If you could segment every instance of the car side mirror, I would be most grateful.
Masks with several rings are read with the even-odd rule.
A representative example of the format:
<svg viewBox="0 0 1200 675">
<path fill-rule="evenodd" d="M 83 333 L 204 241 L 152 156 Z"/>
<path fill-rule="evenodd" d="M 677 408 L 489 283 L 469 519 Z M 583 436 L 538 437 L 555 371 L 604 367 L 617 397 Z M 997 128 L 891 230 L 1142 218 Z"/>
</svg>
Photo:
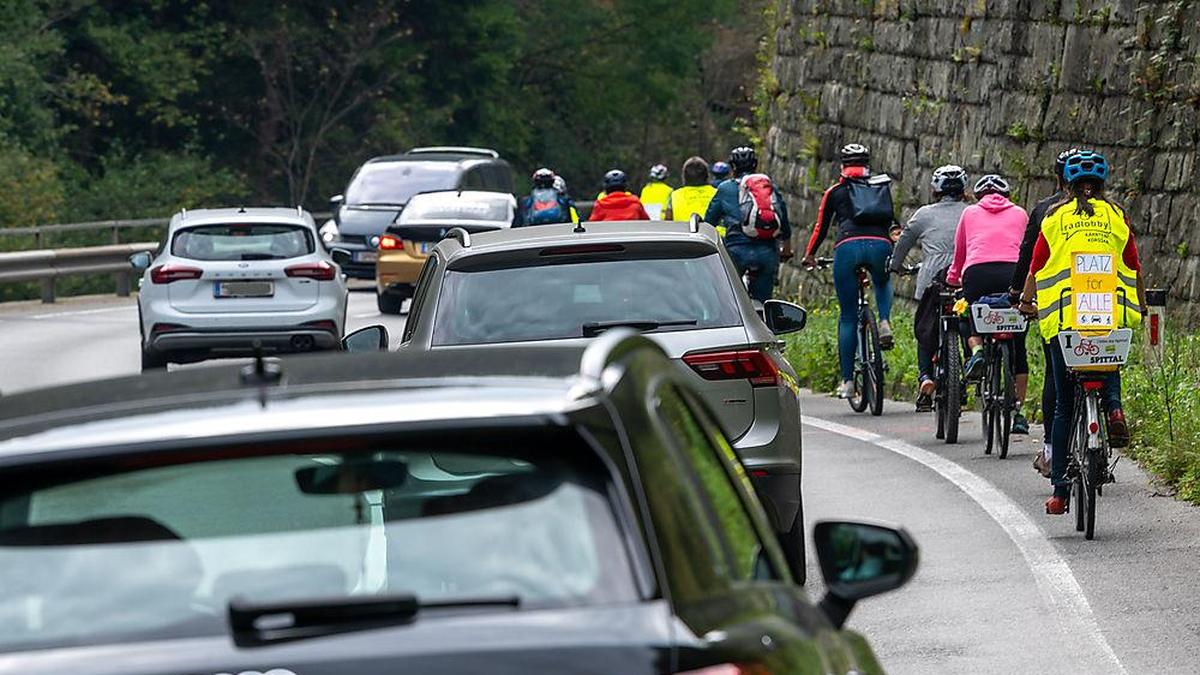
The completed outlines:
<svg viewBox="0 0 1200 675">
<path fill-rule="evenodd" d="M 152 260 L 151 254 L 143 251 L 133 254 L 128 259 L 133 269 L 140 271 L 143 271 L 149 267 L 150 267 Z"/>
<path fill-rule="evenodd" d="M 389 334 L 385 326 L 379 325 L 371 325 L 353 332 L 343 338 L 342 343 L 342 350 L 353 353 L 387 351 L 389 345 Z"/>
<path fill-rule="evenodd" d="M 798 305 L 784 301 L 771 299 L 763 303 L 763 321 L 775 335 L 784 335 L 800 331 L 805 327 L 807 320 L 807 311 Z"/>
<path fill-rule="evenodd" d="M 344 201 L 344 195 L 340 194 L 331 197 L 329 200 L 331 207 L 336 210 Z"/>
<path fill-rule="evenodd" d="M 857 601 L 900 588 L 912 578 L 918 566 L 919 552 L 916 543 L 904 529 L 878 524 L 851 522 L 824 521 L 816 524 L 814 531 L 814 541 L 817 555 L 828 592 L 819 605 L 832 624 L 841 629 Z"/>
<path fill-rule="evenodd" d="M 346 266 L 352 262 L 352 256 L 351 252 L 345 249 L 335 247 L 330 249 L 330 254 L 335 263 L 342 267 Z"/>
</svg>

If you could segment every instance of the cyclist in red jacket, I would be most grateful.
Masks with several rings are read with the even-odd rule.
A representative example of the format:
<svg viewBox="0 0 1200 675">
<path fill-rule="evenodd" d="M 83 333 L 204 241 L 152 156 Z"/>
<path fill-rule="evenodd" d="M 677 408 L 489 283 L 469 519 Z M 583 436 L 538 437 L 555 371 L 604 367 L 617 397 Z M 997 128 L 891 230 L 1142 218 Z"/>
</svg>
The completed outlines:
<svg viewBox="0 0 1200 675">
<path fill-rule="evenodd" d="M 628 180 L 625 173 L 617 168 L 606 173 L 604 180 L 604 195 L 596 201 L 588 221 L 624 221 L 651 220 L 638 197 L 628 192 Z"/>
</svg>

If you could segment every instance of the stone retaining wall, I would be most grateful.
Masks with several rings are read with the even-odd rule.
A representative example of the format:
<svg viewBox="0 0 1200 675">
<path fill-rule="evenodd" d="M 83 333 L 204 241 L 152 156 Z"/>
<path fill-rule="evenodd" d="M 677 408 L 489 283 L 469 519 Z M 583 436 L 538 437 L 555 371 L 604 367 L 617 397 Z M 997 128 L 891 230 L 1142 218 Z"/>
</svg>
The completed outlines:
<svg viewBox="0 0 1200 675">
<path fill-rule="evenodd" d="M 875 151 L 875 168 L 896 177 L 905 217 L 926 198 L 931 168 L 946 163 L 961 163 L 974 175 L 998 170 L 1017 184 L 1017 199 L 1026 206 L 1052 191 L 1050 172 L 1055 155 L 1066 146 L 1088 146 L 1106 153 L 1114 165 L 1113 194 L 1128 208 L 1151 285 L 1169 287 L 1173 299 L 1189 317 L 1200 316 L 1200 166 L 1200 0 L 781 0 L 775 11 L 770 63 L 762 84 L 767 124 L 765 162 L 788 197 L 802 247 L 822 190 L 836 177 L 835 151 L 846 141 L 864 142 Z"/>
</svg>

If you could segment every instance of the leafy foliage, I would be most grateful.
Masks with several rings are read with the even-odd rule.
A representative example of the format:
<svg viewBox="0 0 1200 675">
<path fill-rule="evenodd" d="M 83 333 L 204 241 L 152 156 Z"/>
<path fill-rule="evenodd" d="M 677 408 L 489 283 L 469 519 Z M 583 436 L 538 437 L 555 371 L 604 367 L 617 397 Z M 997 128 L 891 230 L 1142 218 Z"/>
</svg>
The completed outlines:
<svg viewBox="0 0 1200 675">
<path fill-rule="evenodd" d="M 367 158 L 421 144 L 474 144 L 496 147 L 522 171 L 551 165 L 586 194 L 611 165 L 622 165 L 635 176 L 641 167 L 724 150 L 732 142 L 733 119 L 748 112 L 754 50 L 762 27 L 761 3 L 742 7 L 733 0 L 409 0 L 347 0 L 250 3 L 221 0 L 0 0 L 0 183 L 0 227 L 76 218 L 115 218 L 227 203 L 232 199 L 323 207 L 325 197 L 341 191 L 354 168 Z"/>
</svg>

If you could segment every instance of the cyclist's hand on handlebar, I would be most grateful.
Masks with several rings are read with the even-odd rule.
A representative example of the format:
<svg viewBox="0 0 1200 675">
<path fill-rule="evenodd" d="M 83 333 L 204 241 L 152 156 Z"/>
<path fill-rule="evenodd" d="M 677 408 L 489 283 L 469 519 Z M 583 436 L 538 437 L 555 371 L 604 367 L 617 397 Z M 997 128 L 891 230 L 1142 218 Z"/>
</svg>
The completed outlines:
<svg viewBox="0 0 1200 675">
<path fill-rule="evenodd" d="M 817 264 L 815 257 L 811 254 L 805 254 L 802 259 L 802 266 L 807 269 L 814 269 Z"/>
<path fill-rule="evenodd" d="M 794 256 L 794 252 L 791 243 L 788 241 L 784 241 L 781 247 L 780 256 L 780 260 L 784 262 L 791 260 Z"/>
<path fill-rule="evenodd" d="M 1038 309 L 1036 303 L 1033 302 L 1019 301 L 1017 308 L 1020 314 L 1030 320 L 1038 318 Z"/>
</svg>

